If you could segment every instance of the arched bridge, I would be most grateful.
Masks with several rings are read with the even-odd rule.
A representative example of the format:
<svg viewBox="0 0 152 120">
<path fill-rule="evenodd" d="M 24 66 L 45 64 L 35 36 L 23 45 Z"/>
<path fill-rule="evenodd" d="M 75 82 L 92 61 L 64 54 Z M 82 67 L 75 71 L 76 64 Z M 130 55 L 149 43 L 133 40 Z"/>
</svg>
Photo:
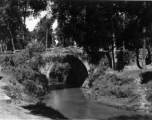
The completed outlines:
<svg viewBox="0 0 152 120">
<path fill-rule="evenodd" d="M 46 75 L 47 78 L 49 82 L 48 83 L 50 86 L 53 83 L 65 83 L 67 85 L 71 85 L 77 87 L 82 85 L 87 77 L 88 77 L 88 71 L 90 68 L 88 63 L 87 60 L 85 60 L 83 61 L 79 55 L 82 53 L 77 53 L 77 57 L 74 53 L 68 52 L 70 51 L 64 48 L 60 49 L 60 50 L 56 48 L 56 49 L 49 51 L 45 52 L 43 55 L 43 56 L 45 60 L 45 64 L 44 66 L 40 68 L 41 73 L 45 75 Z"/>
</svg>

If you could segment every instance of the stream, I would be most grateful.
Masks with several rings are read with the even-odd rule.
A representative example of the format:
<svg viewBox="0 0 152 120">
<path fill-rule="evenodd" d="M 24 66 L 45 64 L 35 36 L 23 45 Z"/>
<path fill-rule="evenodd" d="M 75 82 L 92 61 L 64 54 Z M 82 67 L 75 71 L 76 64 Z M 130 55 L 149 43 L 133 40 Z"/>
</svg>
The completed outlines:
<svg viewBox="0 0 152 120">
<path fill-rule="evenodd" d="M 93 119 L 112 120 L 152 120 L 152 118 L 147 116 L 148 115 L 144 115 L 144 113 L 140 113 L 138 112 L 121 109 L 116 108 L 104 105 L 91 101 L 86 98 L 81 90 L 82 89 L 76 88 L 67 88 L 69 89 L 52 90 L 45 98 L 43 102 L 48 106 L 60 111 L 63 115 L 71 119 Z"/>
</svg>

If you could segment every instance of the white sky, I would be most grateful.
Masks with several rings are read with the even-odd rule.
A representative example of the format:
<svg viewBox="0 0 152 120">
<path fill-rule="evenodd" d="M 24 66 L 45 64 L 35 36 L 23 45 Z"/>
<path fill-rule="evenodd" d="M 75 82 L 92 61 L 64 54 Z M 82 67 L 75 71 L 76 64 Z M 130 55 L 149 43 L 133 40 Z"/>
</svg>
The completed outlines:
<svg viewBox="0 0 152 120">
<path fill-rule="evenodd" d="M 47 13 L 47 11 L 43 11 L 40 13 L 40 17 L 39 17 L 35 19 L 35 18 L 31 16 L 27 18 L 26 19 L 26 27 L 30 30 L 28 31 L 33 31 L 35 27 L 40 20 L 40 18 L 43 18 Z M 57 20 L 55 20 L 54 24 L 52 25 L 53 31 L 57 26 Z"/>
<path fill-rule="evenodd" d="M 52 28 L 54 31 L 56 27 L 57 29 L 58 22 L 59 21 L 55 20 L 52 26 Z"/>
<path fill-rule="evenodd" d="M 33 31 L 35 27 L 40 20 L 40 18 L 43 18 L 47 13 L 47 11 L 43 11 L 40 13 L 40 17 L 35 18 L 31 16 L 27 18 L 26 19 L 26 27 L 30 30 L 28 31 Z"/>
</svg>

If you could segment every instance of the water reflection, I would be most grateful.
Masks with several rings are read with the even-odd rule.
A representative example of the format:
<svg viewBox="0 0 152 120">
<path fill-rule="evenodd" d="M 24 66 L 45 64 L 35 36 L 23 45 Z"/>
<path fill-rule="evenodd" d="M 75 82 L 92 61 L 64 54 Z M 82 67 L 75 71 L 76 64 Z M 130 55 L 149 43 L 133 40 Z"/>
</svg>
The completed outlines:
<svg viewBox="0 0 152 120">
<path fill-rule="evenodd" d="M 129 111 L 115 108 L 102 105 L 91 101 L 87 100 L 80 89 L 76 88 L 71 88 L 69 89 L 55 90 L 50 92 L 46 98 L 43 102 L 45 102 L 47 106 L 50 106 L 54 108 L 59 110 L 62 114 L 70 118 L 75 119 L 107 119 L 116 118 L 119 116 L 126 116 L 126 118 L 130 118 L 132 116 L 136 116 L 140 114 L 138 113 L 133 111 Z M 133 120 L 135 119 L 130 119 Z"/>
</svg>

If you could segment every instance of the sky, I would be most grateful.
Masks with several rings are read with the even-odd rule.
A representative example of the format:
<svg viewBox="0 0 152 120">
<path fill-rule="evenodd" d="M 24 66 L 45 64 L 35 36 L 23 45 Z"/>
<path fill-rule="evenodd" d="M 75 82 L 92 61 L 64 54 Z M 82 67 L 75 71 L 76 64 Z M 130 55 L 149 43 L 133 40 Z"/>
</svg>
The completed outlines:
<svg viewBox="0 0 152 120">
<path fill-rule="evenodd" d="M 26 27 L 30 30 L 28 31 L 33 31 L 35 27 L 42 17 L 43 18 L 47 13 L 47 11 L 42 11 L 40 14 L 40 18 L 39 16 L 36 20 L 35 18 L 31 16 L 26 19 Z M 57 21 L 56 19 L 52 26 L 53 30 L 57 27 Z"/>
<path fill-rule="evenodd" d="M 38 17 L 36 20 L 33 16 L 31 16 L 27 18 L 26 19 L 26 27 L 30 30 L 28 31 L 33 31 L 35 27 L 40 20 L 41 17 L 42 19 L 46 14 L 47 12 L 46 11 L 42 11 L 40 14 L 40 18 Z"/>
</svg>

